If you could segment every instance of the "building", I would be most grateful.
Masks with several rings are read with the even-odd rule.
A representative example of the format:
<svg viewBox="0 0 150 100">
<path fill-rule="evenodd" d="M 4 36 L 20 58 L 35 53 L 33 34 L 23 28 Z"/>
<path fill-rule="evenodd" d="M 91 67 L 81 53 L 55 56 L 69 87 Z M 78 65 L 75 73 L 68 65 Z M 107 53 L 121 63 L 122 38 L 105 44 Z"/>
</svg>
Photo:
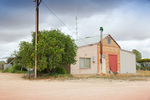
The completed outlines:
<svg viewBox="0 0 150 100">
<path fill-rule="evenodd" d="M 103 64 L 102 68 L 101 70 L 100 61 L 100 36 L 91 37 L 79 40 L 76 41 L 76 44 L 78 47 L 76 59 L 77 61 L 75 65 L 71 65 L 67 71 L 68 73 L 73 74 L 98 74 L 102 72 L 103 73 L 117 73 L 115 72 L 122 73 L 136 73 L 136 67 L 135 54 L 132 53 L 128 51 L 122 50 L 120 46 L 118 44 L 112 37 L 111 35 L 103 35 L 103 41 L 102 39 L 103 47 L 103 51 L 102 49 L 103 55 L 103 60 L 102 58 Z"/>
</svg>

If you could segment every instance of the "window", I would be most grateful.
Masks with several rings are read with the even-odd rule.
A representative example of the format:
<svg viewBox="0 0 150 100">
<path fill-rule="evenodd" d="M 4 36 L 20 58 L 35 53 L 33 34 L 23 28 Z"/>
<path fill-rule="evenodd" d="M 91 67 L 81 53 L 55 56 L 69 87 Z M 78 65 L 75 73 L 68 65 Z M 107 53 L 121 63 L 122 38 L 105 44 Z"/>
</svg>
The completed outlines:
<svg viewBox="0 0 150 100">
<path fill-rule="evenodd" d="M 91 68 L 91 59 L 89 58 L 79 58 L 79 67 L 82 68 Z"/>
<path fill-rule="evenodd" d="M 111 39 L 108 35 L 107 42 L 108 40 L 108 44 L 111 44 Z"/>
</svg>

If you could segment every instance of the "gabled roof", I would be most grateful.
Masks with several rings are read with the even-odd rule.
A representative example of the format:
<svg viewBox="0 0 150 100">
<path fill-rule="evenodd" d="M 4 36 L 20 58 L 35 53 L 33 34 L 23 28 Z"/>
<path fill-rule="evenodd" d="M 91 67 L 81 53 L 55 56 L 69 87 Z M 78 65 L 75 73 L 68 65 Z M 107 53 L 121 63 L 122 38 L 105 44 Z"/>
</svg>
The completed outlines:
<svg viewBox="0 0 150 100">
<path fill-rule="evenodd" d="M 94 36 L 82 39 L 76 40 L 75 42 L 78 47 L 86 46 L 89 45 L 96 44 L 100 42 L 100 36 L 98 35 L 99 36 Z M 107 37 L 109 34 L 103 34 L 103 39 Z"/>
<path fill-rule="evenodd" d="M 100 35 L 96 36 L 94 36 L 82 39 L 76 40 L 75 42 L 78 47 L 86 46 L 90 45 L 97 44 L 100 42 Z M 120 49 L 120 47 L 116 41 L 114 40 L 110 34 L 103 34 L 103 40 L 108 36 L 110 36 L 119 47 Z"/>
</svg>

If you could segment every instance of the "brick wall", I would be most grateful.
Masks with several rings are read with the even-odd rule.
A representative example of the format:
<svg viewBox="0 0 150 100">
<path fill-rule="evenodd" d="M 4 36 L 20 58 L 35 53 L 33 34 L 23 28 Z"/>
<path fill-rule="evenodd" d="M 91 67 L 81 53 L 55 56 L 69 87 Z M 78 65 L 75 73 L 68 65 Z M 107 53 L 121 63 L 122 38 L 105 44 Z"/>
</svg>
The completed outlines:
<svg viewBox="0 0 150 100">
<path fill-rule="evenodd" d="M 111 39 L 111 44 L 108 44 L 107 41 L 107 36 L 103 41 L 103 55 L 106 55 L 106 59 L 105 57 L 106 63 L 106 72 L 109 73 L 109 54 L 116 55 L 117 55 L 118 70 L 119 73 L 120 71 L 120 48 L 112 38 Z M 99 61 L 100 56 L 99 58 L 100 52 L 100 44 L 101 43 L 97 44 L 97 63 L 98 61 L 97 66 L 99 69 L 100 59 Z"/>
</svg>

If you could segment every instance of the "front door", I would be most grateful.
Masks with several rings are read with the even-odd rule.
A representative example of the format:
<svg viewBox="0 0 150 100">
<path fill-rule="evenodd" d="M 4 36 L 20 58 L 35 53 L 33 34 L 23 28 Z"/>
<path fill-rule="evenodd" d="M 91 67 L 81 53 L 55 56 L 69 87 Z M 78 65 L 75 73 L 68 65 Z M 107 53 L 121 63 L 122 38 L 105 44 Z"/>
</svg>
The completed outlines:
<svg viewBox="0 0 150 100">
<path fill-rule="evenodd" d="M 110 70 L 113 72 L 117 72 L 118 69 L 117 64 L 118 66 L 117 61 L 117 55 L 109 55 L 109 60 Z"/>
</svg>

